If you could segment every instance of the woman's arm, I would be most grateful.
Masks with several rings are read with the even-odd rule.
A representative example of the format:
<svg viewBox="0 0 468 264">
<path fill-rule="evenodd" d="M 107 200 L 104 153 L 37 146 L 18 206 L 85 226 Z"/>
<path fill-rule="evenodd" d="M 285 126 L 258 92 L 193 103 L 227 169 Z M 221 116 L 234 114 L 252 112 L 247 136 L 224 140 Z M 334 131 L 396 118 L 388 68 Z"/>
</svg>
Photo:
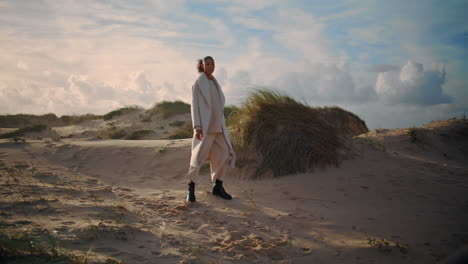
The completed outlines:
<svg viewBox="0 0 468 264">
<path fill-rule="evenodd" d="M 200 140 L 202 140 L 202 131 L 200 114 L 199 107 L 200 89 L 198 85 L 198 82 L 194 82 L 196 83 L 192 86 L 192 97 L 191 112 L 193 128 L 196 130 L 196 138 Z"/>
</svg>

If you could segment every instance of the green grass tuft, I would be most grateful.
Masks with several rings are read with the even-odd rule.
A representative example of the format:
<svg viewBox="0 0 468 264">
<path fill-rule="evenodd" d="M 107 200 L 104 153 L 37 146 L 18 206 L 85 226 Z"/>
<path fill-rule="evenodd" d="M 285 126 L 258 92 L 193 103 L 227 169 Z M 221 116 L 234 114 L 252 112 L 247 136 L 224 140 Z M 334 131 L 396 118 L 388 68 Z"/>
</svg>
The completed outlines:
<svg viewBox="0 0 468 264">
<path fill-rule="evenodd" d="M 172 102 L 167 101 L 163 101 L 154 105 L 151 109 L 148 110 L 151 116 L 157 114 L 162 114 L 163 118 L 166 119 L 172 116 L 189 113 L 191 112 L 190 106 L 191 105 L 186 103 L 179 100 Z"/>
</svg>

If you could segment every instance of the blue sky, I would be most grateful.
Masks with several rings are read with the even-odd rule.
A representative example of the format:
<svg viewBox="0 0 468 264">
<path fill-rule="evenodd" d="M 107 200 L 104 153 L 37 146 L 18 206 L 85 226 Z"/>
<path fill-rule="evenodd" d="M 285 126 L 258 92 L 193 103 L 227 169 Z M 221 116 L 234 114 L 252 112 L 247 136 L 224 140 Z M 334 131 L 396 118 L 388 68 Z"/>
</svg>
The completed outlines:
<svg viewBox="0 0 468 264">
<path fill-rule="evenodd" d="M 196 60 L 210 54 L 216 61 L 215 75 L 222 85 L 228 104 L 241 104 L 253 87 L 266 87 L 282 91 L 312 106 L 336 105 L 355 113 L 365 120 L 370 129 L 418 126 L 431 121 L 461 116 L 468 113 L 468 22 L 464 13 L 468 8 L 468 1 L 353 1 L 282 1 L 276 0 L 192 1 L 120 0 L 80 1 L 66 0 L 0 1 L 0 49 L 0 114 L 31 113 L 40 114 L 52 112 L 58 115 L 91 113 L 102 114 L 126 105 L 139 105 L 147 108 L 162 100 L 182 100 L 190 103 L 191 86 L 197 77 L 195 69 Z"/>
</svg>

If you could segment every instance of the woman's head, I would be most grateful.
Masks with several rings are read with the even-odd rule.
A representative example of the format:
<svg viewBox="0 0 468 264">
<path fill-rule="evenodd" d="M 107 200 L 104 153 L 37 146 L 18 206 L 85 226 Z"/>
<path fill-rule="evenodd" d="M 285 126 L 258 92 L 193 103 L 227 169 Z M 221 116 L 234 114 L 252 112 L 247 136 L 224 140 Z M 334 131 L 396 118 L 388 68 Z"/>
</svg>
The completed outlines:
<svg viewBox="0 0 468 264">
<path fill-rule="evenodd" d="M 203 60 L 199 59 L 198 62 L 197 68 L 199 73 L 205 72 L 208 76 L 212 74 L 213 73 L 215 68 L 215 64 L 214 59 L 210 56 L 206 56 Z"/>
</svg>

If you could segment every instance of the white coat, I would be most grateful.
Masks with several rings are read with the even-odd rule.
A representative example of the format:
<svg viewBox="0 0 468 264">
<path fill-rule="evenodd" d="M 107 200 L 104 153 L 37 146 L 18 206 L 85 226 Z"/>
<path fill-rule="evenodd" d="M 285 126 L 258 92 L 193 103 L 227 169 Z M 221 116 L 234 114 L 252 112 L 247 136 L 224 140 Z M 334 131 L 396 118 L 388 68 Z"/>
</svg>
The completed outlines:
<svg viewBox="0 0 468 264">
<path fill-rule="evenodd" d="M 207 134 L 207 130 L 209 126 L 212 112 L 211 105 L 211 101 L 209 87 L 209 80 L 205 73 L 202 73 L 192 86 L 192 95 L 191 114 L 193 127 L 201 125 L 203 136 Z M 204 146 L 204 141 L 202 136 L 202 140 L 197 139 L 194 132 L 192 146 L 190 165 L 194 167 L 199 167 L 203 164 L 197 164 L 197 157 L 201 148 Z M 235 153 L 231 144 L 225 122 L 224 114 L 222 114 L 222 129 L 224 137 L 229 147 L 230 156 L 229 159 L 229 166 L 234 169 L 235 165 Z M 218 88 L 221 101 L 222 109 L 217 109 L 214 111 L 223 111 L 225 103 L 225 97 L 218 82 L 214 78 L 214 82 Z"/>
</svg>

